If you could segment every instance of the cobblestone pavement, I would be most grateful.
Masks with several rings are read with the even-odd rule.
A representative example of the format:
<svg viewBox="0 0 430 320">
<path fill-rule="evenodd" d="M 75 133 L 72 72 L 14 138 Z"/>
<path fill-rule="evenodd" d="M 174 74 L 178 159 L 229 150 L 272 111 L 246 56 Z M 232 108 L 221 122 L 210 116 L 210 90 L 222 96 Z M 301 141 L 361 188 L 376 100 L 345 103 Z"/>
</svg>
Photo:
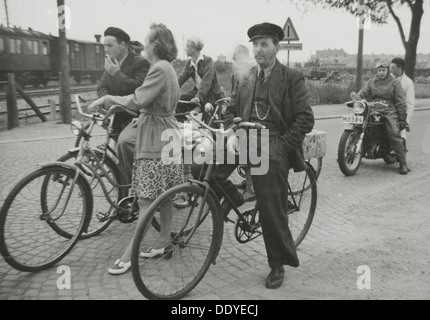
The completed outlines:
<svg viewBox="0 0 430 320">
<path fill-rule="evenodd" d="M 263 241 L 261 237 L 247 244 L 240 244 L 235 240 L 233 224 L 226 224 L 223 242 L 216 265 L 212 265 L 200 284 L 184 299 L 237 300 L 318 299 L 430 299 L 429 250 L 427 244 L 430 239 L 430 222 L 428 218 L 428 208 L 430 204 L 430 112 L 425 110 L 414 113 L 413 129 L 408 138 L 408 159 L 412 172 L 405 176 L 398 175 L 396 165 L 387 165 L 381 160 L 374 161 L 364 160 L 357 174 L 352 177 L 344 177 L 338 168 L 336 161 L 338 143 L 343 127 L 339 119 L 318 120 L 314 128 L 328 132 L 328 148 L 318 186 L 318 204 L 315 218 L 308 235 L 297 251 L 301 264 L 298 268 L 286 268 L 286 278 L 282 287 L 276 290 L 265 289 L 264 282 L 269 271 Z M 121 255 L 136 224 L 125 225 L 115 222 L 99 236 L 79 241 L 75 248 L 54 267 L 35 273 L 18 272 L 0 259 L 0 299 L 145 299 L 136 288 L 130 272 L 121 276 L 110 276 L 106 269 Z M 36 164 L 56 159 L 75 143 L 68 126 L 49 122 L 0 133 L 0 206 L 17 181 L 33 169 Z M 358 290 L 357 285 L 357 267 L 361 265 L 368 265 L 372 271 L 372 286 L 370 290 Z M 61 290 L 57 288 L 57 280 L 61 273 L 56 269 L 61 265 L 69 266 L 71 273 L 71 289 Z M 314 108 L 316 116 L 349 113 L 346 107 L 335 105 Z"/>
</svg>

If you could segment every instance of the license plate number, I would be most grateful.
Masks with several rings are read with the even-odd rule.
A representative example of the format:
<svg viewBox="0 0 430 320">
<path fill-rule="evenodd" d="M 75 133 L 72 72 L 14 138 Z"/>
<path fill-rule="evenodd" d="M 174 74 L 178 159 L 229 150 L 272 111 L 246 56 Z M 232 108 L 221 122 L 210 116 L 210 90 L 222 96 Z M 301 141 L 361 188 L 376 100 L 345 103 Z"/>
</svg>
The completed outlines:
<svg viewBox="0 0 430 320">
<path fill-rule="evenodd" d="M 364 117 L 362 116 L 346 115 L 347 116 L 342 116 L 341 121 L 343 123 L 358 124 L 362 124 L 363 122 Z"/>
</svg>

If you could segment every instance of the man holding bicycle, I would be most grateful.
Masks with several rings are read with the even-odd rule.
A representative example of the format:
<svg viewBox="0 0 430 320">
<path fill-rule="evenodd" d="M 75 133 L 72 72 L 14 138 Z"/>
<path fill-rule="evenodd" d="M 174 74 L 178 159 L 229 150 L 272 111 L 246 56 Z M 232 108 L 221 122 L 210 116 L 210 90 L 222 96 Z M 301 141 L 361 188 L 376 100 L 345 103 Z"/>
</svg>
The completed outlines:
<svg viewBox="0 0 430 320">
<path fill-rule="evenodd" d="M 266 280 L 266 287 L 273 289 L 280 287 L 283 283 L 284 271 L 283 265 L 298 267 L 299 263 L 294 242 L 288 224 L 287 208 L 288 180 L 288 174 L 290 167 L 299 172 L 305 170 L 305 165 L 302 154 L 302 143 L 306 134 L 312 130 L 314 123 L 314 117 L 308 98 L 304 77 L 300 72 L 287 68 L 278 61 L 276 56 L 280 49 L 279 41 L 284 38 L 284 32 L 279 26 L 269 23 L 256 24 L 248 30 L 248 35 L 253 44 L 253 53 L 257 63 L 234 88 L 230 104 L 226 111 L 224 122 L 227 129 L 232 124 L 235 117 L 239 117 L 243 120 L 263 124 L 269 131 L 269 150 L 268 159 L 262 159 L 269 162 L 268 172 L 263 175 L 253 175 L 252 180 L 260 213 L 260 220 L 269 264 L 271 271 Z M 233 189 L 227 194 L 233 194 L 238 191 Z M 230 173 L 224 171 L 226 180 Z M 261 140 L 256 146 L 261 149 Z"/>
<path fill-rule="evenodd" d="M 107 95 L 122 96 L 133 94 L 136 89 L 141 86 L 149 70 L 150 65 L 148 60 L 142 56 L 135 53 L 129 48 L 130 40 L 130 36 L 120 28 L 110 27 L 104 33 L 104 44 L 106 56 L 105 65 L 105 71 L 97 90 L 99 98 Z M 119 167 L 124 178 L 124 184 L 130 184 L 132 172 L 137 133 L 136 123 L 132 120 L 132 116 L 125 112 L 118 112 L 115 116 L 113 127 L 115 133 L 119 134 L 117 142 L 117 151 L 119 162 Z"/>
</svg>

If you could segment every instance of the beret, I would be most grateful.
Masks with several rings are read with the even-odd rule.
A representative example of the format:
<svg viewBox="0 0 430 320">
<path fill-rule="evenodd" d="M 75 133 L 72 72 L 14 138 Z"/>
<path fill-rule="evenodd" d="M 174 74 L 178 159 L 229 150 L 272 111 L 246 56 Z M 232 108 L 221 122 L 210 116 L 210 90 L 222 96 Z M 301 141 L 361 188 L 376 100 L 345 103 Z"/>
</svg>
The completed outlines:
<svg viewBox="0 0 430 320">
<path fill-rule="evenodd" d="M 249 29 L 247 33 L 250 40 L 248 41 L 252 41 L 257 38 L 266 37 L 276 37 L 280 41 L 285 37 L 284 32 L 282 28 L 277 25 L 271 23 L 263 22 L 265 23 L 257 24 L 255 25 L 250 28 Z"/>
<path fill-rule="evenodd" d="M 104 33 L 104 36 L 112 36 L 117 38 L 123 41 L 128 42 L 130 41 L 130 37 L 126 32 L 121 29 L 114 27 L 110 27 L 106 29 Z"/>
</svg>

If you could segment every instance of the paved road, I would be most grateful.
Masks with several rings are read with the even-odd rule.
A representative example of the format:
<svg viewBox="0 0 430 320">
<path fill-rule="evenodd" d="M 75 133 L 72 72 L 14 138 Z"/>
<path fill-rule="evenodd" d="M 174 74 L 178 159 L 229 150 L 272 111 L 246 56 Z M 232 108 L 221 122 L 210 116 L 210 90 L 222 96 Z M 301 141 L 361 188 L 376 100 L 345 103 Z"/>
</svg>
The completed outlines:
<svg viewBox="0 0 430 320">
<path fill-rule="evenodd" d="M 223 242 L 216 265 L 212 265 L 204 279 L 185 299 L 243 300 L 309 299 L 339 299 L 430 298 L 429 286 L 429 249 L 423 247 L 418 253 L 414 246 L 421 241 L 430 240 L 428 210 L 430 203 L 429 183 L 430 179 L 430 111 L 418 111 L 414 114 L 413 129 L 409 136 L 409 162 L 412 172 L 405 176 L 398 175 L 396 167 L 387 165 L 381 160 L 373 161 L 365 160 L 356 176 L 347 178 L 342 175 L 336 163 L 337 144 L 343 129 L 339 119 L 317 120 L 315 128 L 328 132 L 328 148 L 318 186 L 318 207 L 311 230 L 298 250 L 301 266 L 295 269 L 287 268 L 286 279 L 282 287 L 277 290 L 265 289 L 264 282 L 269 271 L 263 242 L 261 238 L 247 244 L 239 244 L 234 237 L 233 224 L 226 224 Z M 107 269 L 123 252 L 135 225 L 125 225 L 116 222 L 98 237 L 80 241 L 70 254 L 54 267 L 37 273 L 27 273 L 16 271 L 0 259 L 0 299 L 144 299 L 135 286 L 130 273 L 115 277 L 108 274 Z M 14 184 L 38 163 L 52 160 L 63 154 L 74 141 L 67 125 L 47 123 L 0 133 L 0 206 Z M 405 237 L 409 229 L 389 228 L 390 215 L 400 210 L 404 213 L 399 219 L 407 219 L 408 214 L 423 222 L 417 229 L 416 237 L 403 243 L 402 252 L 417 252 L 411 257 L 405 253 L 401 258 L 411 261 L 415 268 L 408 281 L 417 285 L 407 288 L 402 296 L 396 296 L 396 289 L 404 287 L 390 278 L 400 275 L 397 269 L 399 256 L 393 253 L 400 248 L 390 246 L 396 239 Z M 374 248 L 386 264 L 391 266 L 388 278 L 373 285 L 371 290 L 358 290 L 357 283 L 357 266 L 371 264 L 368 248 Z M 71 290 L 61 290 L 57 289 L 57 268 L 61 265 L 69 266 L 71 271 Z M 347 108 L 337 105 L 314 108 L 317 116 L 337 115 L 348 112 Z M 411 211 L 411 203 L 416 204 Z M 427 257 L 420 260 L 417 256 Z"/>
</svg>

